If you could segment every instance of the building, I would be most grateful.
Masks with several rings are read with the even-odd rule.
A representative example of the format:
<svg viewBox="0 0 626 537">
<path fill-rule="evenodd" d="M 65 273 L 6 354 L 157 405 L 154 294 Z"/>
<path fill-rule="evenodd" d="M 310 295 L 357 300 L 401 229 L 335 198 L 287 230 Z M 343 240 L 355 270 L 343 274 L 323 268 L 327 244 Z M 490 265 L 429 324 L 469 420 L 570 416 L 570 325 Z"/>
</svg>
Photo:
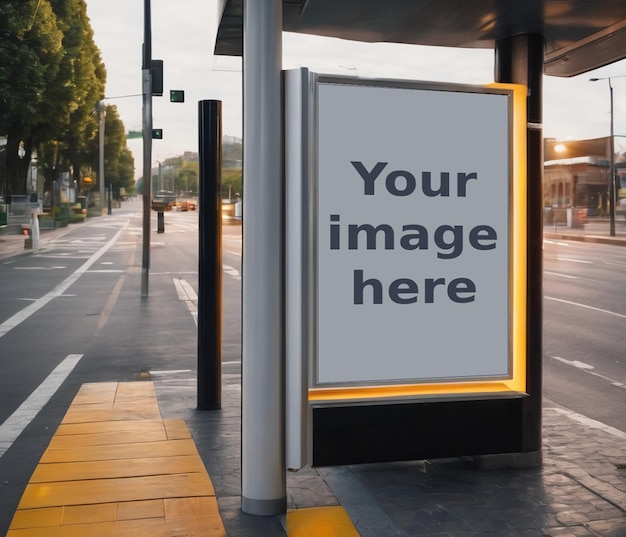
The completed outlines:
<svg viewBox="0 0 626 537">
<path fill-rule="evenodd" d="M 606 214 L 608 208 L 609 188 L 609 165 L 608 161 L 595 157 L 579 157 L 574 159 L 545 162 L 544 167 L 544 206 L 563 208 L 571 207 L 588 208 L 587 214 L 590 216 Z"/>
</svg>

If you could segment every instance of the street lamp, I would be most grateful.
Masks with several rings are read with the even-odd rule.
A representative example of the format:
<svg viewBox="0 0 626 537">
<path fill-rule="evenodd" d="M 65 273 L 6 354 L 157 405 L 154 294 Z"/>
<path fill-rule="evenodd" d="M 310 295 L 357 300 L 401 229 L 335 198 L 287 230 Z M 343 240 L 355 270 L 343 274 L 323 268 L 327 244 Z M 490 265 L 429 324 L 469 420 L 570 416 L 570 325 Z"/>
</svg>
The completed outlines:
<svg viewBox="0 0 626 537">
<path fill-rule="evenodd" d="M 105 206 L 104 202 L 105 198 L 105 187 L 104 164 L 104 147 L 105 127 L 106 105 L 102 99 L 96 102 L 96 109 L 99 113 L 99 168 L 98 175 L 100 198 L 101 214 L 105 216 Z"/>
<path fill-rule="evenodd" d="M 607 79 L 610 93 L 610 132 L 609 165 L 610 169 L 609 186 L 609 201 L 610 207 L 609 211 L 610 217 L 610 236 L 615 236 L 615 217 L 616 189 L 615 172 L 614 139 L 614 117 L 613 94 L 613 87 L 611 81 L 612 77 L 598 78 L 590 78 L 590 81 L 594 82 Z M 626 75 L 619 75 L 618 77 L 626 76 Z"/>
</svg>

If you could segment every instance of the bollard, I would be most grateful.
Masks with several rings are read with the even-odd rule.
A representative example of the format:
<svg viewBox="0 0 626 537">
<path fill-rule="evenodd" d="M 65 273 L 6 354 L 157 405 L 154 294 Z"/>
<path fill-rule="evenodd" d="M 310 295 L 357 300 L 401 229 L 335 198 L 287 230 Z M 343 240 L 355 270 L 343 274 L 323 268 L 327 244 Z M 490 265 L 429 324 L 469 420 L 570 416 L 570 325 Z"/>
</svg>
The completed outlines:
<svg viewBox="0 0 626 537">
<path fill-rule="evenodd" d="M 162 211 L 158 211 L 157 216 L 157 233 L 164 233 L 164 214 Z"/>
<path fill-rule="evenodd" d="M 22 224 L 22 232 L 24 236 L 24 249 L 32 249 L 32 243 L 31 226 L 28 224 Z"/>
</svg>

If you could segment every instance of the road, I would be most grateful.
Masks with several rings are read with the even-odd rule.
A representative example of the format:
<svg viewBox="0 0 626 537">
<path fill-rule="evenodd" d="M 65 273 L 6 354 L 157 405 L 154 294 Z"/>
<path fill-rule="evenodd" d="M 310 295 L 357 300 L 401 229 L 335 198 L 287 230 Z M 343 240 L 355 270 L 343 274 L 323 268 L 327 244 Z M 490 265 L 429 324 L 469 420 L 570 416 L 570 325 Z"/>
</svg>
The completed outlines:
<svg viewBox="0 0 626 537">
<path fill-rule="evenodd" d="M 567 241 L 545 240 L 544 245 L 544 397 L 581 414 L 626 432 L 626 359 L 624 334 L 626 326 L 626 247 Z"/>
</svg>

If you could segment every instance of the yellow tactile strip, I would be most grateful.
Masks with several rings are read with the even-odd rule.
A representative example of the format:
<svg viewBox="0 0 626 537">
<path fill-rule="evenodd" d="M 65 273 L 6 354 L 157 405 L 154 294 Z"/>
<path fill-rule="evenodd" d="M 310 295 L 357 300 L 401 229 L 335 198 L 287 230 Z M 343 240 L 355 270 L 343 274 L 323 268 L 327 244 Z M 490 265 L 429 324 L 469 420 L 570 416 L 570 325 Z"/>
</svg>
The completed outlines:
<svg viewBox="0 0 626 537">
<path fill-rule="evenodd" d="M 226 535 L 218 509 L 213 487 L 185 423 L 181 420 L 163 420 L 160 415 L 153 383 L 143 382 L 83 384 L 42 457 L 25 490 L 6 537 L 111 537 L 141 536 L 166 537 L 181 535 L 199 537 L 221 537 Z"/>
<path fill-rule="evenodd" d="M 344 508 L 340 506 L 328 506 L 330 507 L 311 508 L 289 511 L 286 517 L 286 521 L 287 533 L 289 537 L 360 537 Z"/>
</svg>

